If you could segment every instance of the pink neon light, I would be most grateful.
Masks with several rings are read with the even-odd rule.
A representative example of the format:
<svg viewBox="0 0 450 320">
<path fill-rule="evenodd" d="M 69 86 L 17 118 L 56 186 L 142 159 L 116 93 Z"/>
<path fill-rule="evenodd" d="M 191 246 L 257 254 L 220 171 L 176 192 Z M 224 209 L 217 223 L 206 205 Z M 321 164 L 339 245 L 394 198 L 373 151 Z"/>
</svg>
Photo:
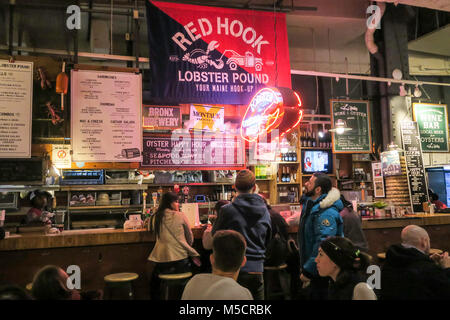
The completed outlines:
<svg viewBox="0 0 450 320">
<path fill-rule="evenodd" d="M 278 105 L 276 109 L 273 113 L 268 115 L 268 118 L 266 122 L 266 126 L 261 133 L 260 128 L 258 128 L 258 133 L 253 138 L 245 136 L 243 130 L 243 125 L 241 124 L 240 132 L 241 136 L 245 141 L 252 142 L 258 139 L 259 136 L 265 133 L 266 134 L 279 127 L 282 122 L 282 120 L 285 115 L 283 102 L 272 101 L 270 105 L 263 110 L 262 116 L 266 115 L 266 112 L 272 108 L 276 104 Z M 276 97 L 276 93 L 279 93 L 279 91 L 275 89 L 267 88 L 263 88 L 256 93 L 249 104 L 246 111 L 244 115 L 243 122 L 246 120 L 248 112 L 252 103 L 257 96 L 264 90 L 268 90 L 272 92 L 273 96 Z M 282 132 L 280 136 L 275 138 L 275 140 L 281 138 L 288 133 L 294 129 L 301 121 L 303 115 L 303 111 L 299 109 L 298 115 L 298 119 L 295 124 L 288 129 L 284 132 Z M 298 93 L 294 91 L 294 93 L 297 98 L 298 102 L 297 106 L 300 107 L 302 106 L 302 102 Z"/>
</svg>

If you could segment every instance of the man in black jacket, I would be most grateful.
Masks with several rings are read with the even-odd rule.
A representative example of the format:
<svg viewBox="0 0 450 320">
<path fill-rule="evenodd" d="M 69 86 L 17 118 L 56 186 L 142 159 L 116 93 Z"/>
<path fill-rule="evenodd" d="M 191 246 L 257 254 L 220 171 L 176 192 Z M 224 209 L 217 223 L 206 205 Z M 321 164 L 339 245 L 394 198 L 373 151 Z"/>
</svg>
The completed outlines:
<svg viewBox="0 0 450 320">
<path fill-rule="evenodd" d="M 415 225 L 409 225 L 403 229 L 401 234 L 402 244 L 394 245 L 389 248 L 386 254 L 386 260 L 383 266 L 381 276 L 381 299 L 386 300 L 431 300 L 435 299 L 450 300 L 450 259 L 447 252 L 442 255 L 434 255 L 429 258 L 430 240 L 428 234 L 424 229 Z"/>
</svg>

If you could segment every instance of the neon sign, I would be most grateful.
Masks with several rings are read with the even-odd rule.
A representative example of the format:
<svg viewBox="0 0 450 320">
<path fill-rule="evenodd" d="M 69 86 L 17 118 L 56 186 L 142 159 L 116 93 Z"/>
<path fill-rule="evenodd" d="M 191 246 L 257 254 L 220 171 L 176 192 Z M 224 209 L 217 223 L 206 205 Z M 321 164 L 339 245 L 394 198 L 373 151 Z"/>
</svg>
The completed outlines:
<svg viewBox="0 0 450 320">
<path fill-rule="evenodd" d="M 286 134 L 296 127 L 302 119 L 301 100 L 298 94 L 290 89 L 284 88 L 264 88 L 257 92 L 250 102 L 244 115 L 240 130 L 241 137 L 248 142 L 254 142 L 261 136 L 263 136 L 275 129 L 279 129 L 280 135 L 274 139 L 282 138 Z"/>
</svg>

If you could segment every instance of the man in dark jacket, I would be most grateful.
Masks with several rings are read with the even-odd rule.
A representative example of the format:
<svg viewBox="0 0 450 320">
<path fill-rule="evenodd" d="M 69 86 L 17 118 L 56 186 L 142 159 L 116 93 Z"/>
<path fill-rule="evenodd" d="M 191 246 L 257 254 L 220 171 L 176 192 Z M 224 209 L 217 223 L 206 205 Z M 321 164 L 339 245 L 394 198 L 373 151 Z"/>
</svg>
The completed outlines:
<svg viewBox="0 0 450 320">
<path fill-rule="evenodd" d="M 351 203 L 345 199 L 345 198 L 341 193 L 341 200 L 343 204 L 344 208 L 340 213 L 343 220 L 343 228 L 344 236 L 350 240 L 359 249 L 364 252 L 368 252 L 368 244 L 363 230 L 360 216 L 354 211 Z"/>
<path fill-rule="evenodd" d="M 228 229 L 235 230 L 243 235 L 247 243 L 246 254 L 247 262 L 240 272 L 238 279 L 238 283 L 249 289 L 255 300 L 264 300 L 264 283 L 263 279 L 264 263 L 266 247 L 271 237 L 271 219 L 266 205 L 263 199 L 257 194 L 253 194 L 256 180 L 254 174 L 248 170 L 241 170 L 237 175 L 235 182 L 235 188 L 238 194 L 231 204 L 226 205 L 222 207 L 214 224 L 211 232 L 213 236 L 216 231 Z"/>
<path fill-rule="evenodd" d="M 322 300 L 327 298 L 328 286 L 328 278 L 320 277 L 317 270 L 315 259 L 317 256 L 320 243 L 328 237 L 333 236 L 339 236 L 343 237 L 343 224 L 342 219 L 339 213 L 343 208 L 339 190 L 332 188 L 332 184 L 331 180 L 326 174 L 320 173 L 315 173 L 305 184 L 305 193 L 306 197 L 303 205 L 298 232 L 298 240 L 302 273 L 299 277 L 303 283 L 310 283 L 310 300 Z"/>
<path fill-rule="evenodd" d="M 429 258 L 430 240 L 428 234 L 424 229 L 415 225 L 409 225 L 403 229 L 401 234 L 402 244 L 393 245 L 388 249 L 381 274 L 381 299 L 386 300 L 450 300 L 450 259 L 447 253 L 440 255 L 435 255 Z"/>
</svg>

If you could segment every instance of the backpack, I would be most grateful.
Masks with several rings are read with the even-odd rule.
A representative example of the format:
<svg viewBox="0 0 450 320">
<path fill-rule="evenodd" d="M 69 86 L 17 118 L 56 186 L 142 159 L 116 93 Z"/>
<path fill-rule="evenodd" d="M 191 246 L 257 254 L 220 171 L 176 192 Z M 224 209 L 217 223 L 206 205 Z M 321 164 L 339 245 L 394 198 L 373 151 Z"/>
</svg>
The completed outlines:
<svg viewBox="0 0 450 320">
<path fill-rule="evenodd" d="M 265 260 L 265 266 L 277 266 L 281 265 L 285 263 L 288 255 L 288 247 L 287 240 L 282 237 L 278 231 L 277 231 L 269 242 L 266 249 Z"/>
</svg>

